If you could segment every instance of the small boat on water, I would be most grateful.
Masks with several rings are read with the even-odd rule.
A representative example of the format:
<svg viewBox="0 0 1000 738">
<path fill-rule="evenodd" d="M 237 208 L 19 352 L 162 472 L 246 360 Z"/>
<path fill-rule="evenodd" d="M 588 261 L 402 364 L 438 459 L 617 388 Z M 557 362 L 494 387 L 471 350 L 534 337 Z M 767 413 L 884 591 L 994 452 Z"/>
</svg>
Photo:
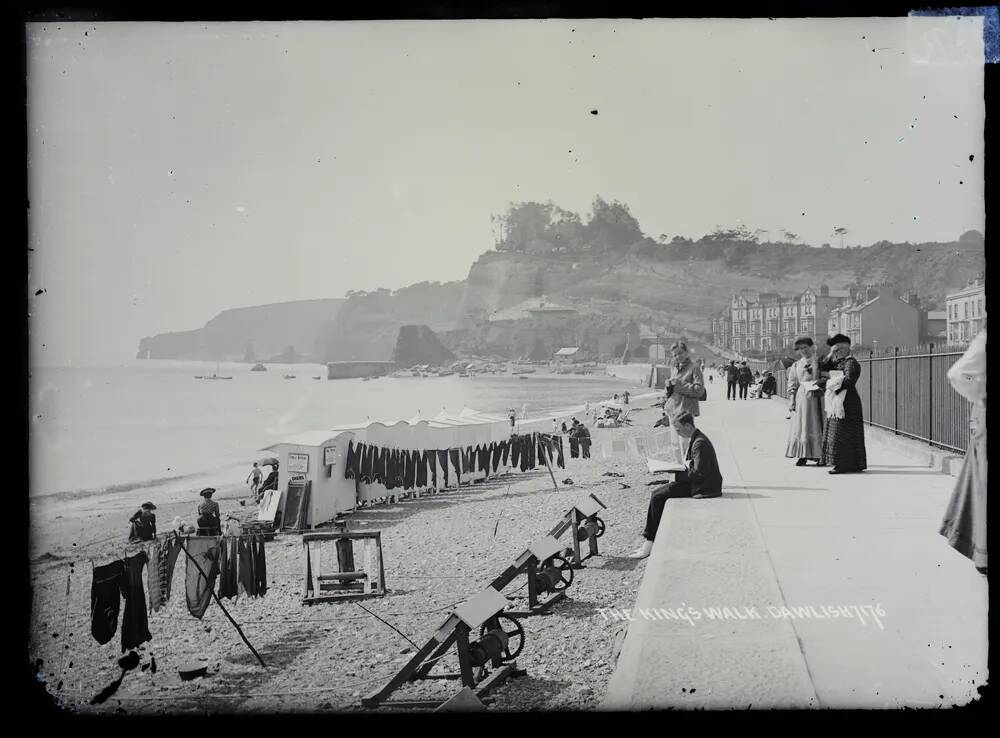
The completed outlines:
<svg viewBox="0 0 1000 738">
<path fill-rule="evenodd" d="M 230 376 L 222 376 L 215 374 L 209 376 L 204 376 L 203 379 L 210 380 L 230 380 L 234 377 Z"/>
<path fill-rule="evenodd" d="M 284 380 L 285 379 L 295 379 L 296 377 L 296 375 L 292 374 L 287 374 L 283 375 Z"/>
<path fill-rule="evenodd" d="M 441 377 L 450 376 L 456 373 L 454 372 L 449 370 L 445 370 L 437 373 L 437 376 Z"/>
<path fill-rule="evenodd" d="M 194 378 L 197 379 L 203 379 L 205 378 L 201 375 L 195 375 Z"/>
<path fill-rule="evenodd" d="M 249 371 L 258 372 L 262 372 L 267 371 L 266 366 L 262 363 L 257 362 Z"/>
<path fill-rule="evenodd" d="M 313 376 L 314 381 L 315 380 L 319 380 L 323 378 L 320 376 Z"/>
</svg>

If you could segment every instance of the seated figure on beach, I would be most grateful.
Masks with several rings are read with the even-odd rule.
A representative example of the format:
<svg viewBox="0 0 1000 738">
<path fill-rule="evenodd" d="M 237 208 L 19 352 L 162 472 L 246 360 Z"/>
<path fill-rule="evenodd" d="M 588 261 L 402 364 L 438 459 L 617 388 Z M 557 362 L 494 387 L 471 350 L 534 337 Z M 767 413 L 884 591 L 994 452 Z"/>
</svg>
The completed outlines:
<svg viewBox="0 0 1000 738">
<path fill-rule="evenodd" d="M 721 497 L 723 480 L 714 447 L 708 437 L 696 428 L 693 416 L 685 412 L 673 418 L 673 427 L 682 438 L 689 439 L 685 460 L 686 471 L 678 473 L 674 481 L 657 488 L 652 492 L 647 511 L 647 517 L 643 535 L 644 540 L 638 549 L 632 554 L 632 558 L 644 558 L 649 556 L 667 499 L 688 497 L 699 499 Z"/>
<path fill-rule="evenodd" d="M 198 516 L 197 520 L 199 536 L 214 536 L 221 535 L 221 522 L 220 509 L 218 503 L 211 499 L 216 489 L 210 487 L 202 490 L 199 494 L 206 499 L 199 505 L 197 510 Z"/>
<path fill-rule="evenodd" d="M 157 508 L 152 502 L 144 502 L 141 507 L 129 520 L 132 525 L 129 539 L 130 542 L 139 541 L 149 541 L 155 539 L 156 535 L 156 519 L 155 515 L 152 511 Z"/>
</svg>

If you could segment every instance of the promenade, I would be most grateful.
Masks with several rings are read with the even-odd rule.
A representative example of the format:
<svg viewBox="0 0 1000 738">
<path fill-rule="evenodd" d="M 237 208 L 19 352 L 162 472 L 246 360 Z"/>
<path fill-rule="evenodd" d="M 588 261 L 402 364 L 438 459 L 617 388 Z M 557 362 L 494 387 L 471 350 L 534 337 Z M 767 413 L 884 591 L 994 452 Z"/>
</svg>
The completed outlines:
<svg viewBox="0 0 1000 738">
<path fill-rule="evenodd" d="M 825 468 L 797 467 L 784 455 L 787 427 L 785 400 L 726 401 L 716 383 L 697 423 L 715 444 L 725 482 L 723 498 L 669 501 L 635 602 L 624 602 L 601 617 L 630 622 L 602 709 L 685 708 L 881 708 L 950 706 L 969 703 L 987 678 L 987 583 L 969 561 L 950 548 L 937 531 L 956 478 L 921 465 L 866 430 L 868 471 L 855 475 L 829 475 Z"/>
</svg>

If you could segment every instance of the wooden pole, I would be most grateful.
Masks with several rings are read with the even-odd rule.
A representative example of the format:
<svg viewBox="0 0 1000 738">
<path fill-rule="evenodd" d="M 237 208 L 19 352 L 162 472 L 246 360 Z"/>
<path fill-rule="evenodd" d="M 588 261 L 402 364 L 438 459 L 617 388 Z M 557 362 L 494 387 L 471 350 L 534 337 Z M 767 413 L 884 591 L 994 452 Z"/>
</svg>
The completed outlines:
<svg viewBox="0 0 1000 738">
<path fill-rule="evenodd" d="M 246 637 L 238 624 L 232 617 L 219 598 L 213 588 L 211 591 L 213 597 L 228 619 L 232 624 L 244 642 L 256 657 L 262 666 L 266 667 L 266 664 L 260 655 Z M 190 562 L 194 563 L 203 577 L 204 576 L 207 583 L 209 578 L 198 562 L 188 552 L 184 543 L 180 541 L 180 538 L 175 531 L 179 544 Z"/>
<path fill-rule="evenodd" d="M 554 476 L 554 474 L 548 459 L 548 454 L 543 452 L 542 456 L 553 482 L 554 490 L 558 490 L 558 485 Z M 546 443 L 546 451 L 548 448 L 548 443 Z"/>
</svg>

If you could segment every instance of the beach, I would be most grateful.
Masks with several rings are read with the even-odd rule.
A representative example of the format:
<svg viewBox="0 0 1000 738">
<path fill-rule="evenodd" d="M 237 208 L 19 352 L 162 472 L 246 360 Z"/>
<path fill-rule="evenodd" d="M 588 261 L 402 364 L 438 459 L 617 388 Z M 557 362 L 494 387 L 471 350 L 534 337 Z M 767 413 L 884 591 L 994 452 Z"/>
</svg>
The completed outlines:
<svg viewBox="0 0 1000 738">
<path fill-rule="evenodd" d="M 103 705 L 88 705 L 93 696 L 119 675 L 120 635 L 102 647 L 89 634 L 91 568 L 122 551 L 128 517 L 146 498 L 154 501 L 160 531 L 177 515 L 192 520 L 201 486 L 215 486 L 223 516 L 254 519 L 257 509 L 248 498 L 243 465 L 126 490 L 51 495 L 32 499 L 31 572 L 34 592 L 31 655 L 47 688 L 65 709 L 87 713 L 270 712 L 362 709 L 359 698 L 389 679 L 412 655 L 415 646 L 354 603 L 302 604 L 302 537 L 283 533 L 267 545 L 269 589 L 265 597 L 225 602 L 228 609 L 269 666 L 262 668 L 214 602 L 200 621 L 188 614 L 183 595 L 183 565 L 174 570 L 174 593 L 166 607 L 148 617 L 153 640 L 138 649 L 144 664 L 154 657 L 159 669 L 128 672 L 118 692 Z M 588 561 L 552 614 L 522 619 L 528 639 L 516 663 L 528 673 L 495 690 L 491 710 L 593 709 L 613 668 L 612 650 L 619 630 L 596 610 L 635 597 L 643 564 L 623 557 L 636 546 L 643 522 L 651 478 L 641 462 L 622 458 L 569 459 L 567 444 L 566 469 L 555 469 L 558 490 L 544 467 L 418 498 L 360 509 L 347 516 L 352 530 L 381 530 L 388 595 L 360 603 L 399 629 L 417 646 L 426 642 L 454 606 L 482 590 L 536 538 L 550 531 L 577 497 L 593 491 L 609 508 L 601 514 L 608 528 L 599 542 L 602 555 Z M 659 413 L 648 409 L 653 395 L 632 395 L 633 426 L 611 429 L 591 428 L 595 451 L 610 439 L 649 434 Z M 182 683 L 176 666 L 200 659 L 210 667 L 207 678 Z M 455 683 L 431 682 L 429 687 L 407 686 L 405 697 L 428 692 L 446 699 Z M 518 421 L 523 430 L 551 431 L 548 414 Z M 522 576 L 505 592 L 526 594 Z M 564 406 L 564 411 L 582 412 L 583 403 Z"/>
</svg>

